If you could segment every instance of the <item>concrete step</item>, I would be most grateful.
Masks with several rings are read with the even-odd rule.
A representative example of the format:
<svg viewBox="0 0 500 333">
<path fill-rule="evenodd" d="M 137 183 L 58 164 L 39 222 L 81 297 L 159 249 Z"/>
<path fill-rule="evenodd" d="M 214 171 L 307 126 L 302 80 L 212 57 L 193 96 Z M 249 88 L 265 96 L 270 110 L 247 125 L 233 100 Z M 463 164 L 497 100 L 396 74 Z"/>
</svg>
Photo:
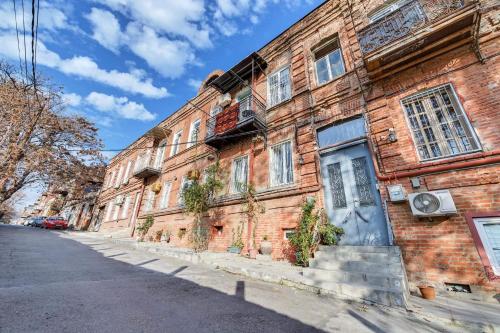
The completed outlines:
<svg viewBox="0 0 500 333">
<path fill-rule="evenodd" d="M 396 246 L 338 246 L 327 246 L 321 245 L 318 250 L 322 252 L 327 252 L 350 253 L 377 253 L 396 254 L 400 255 L 400 249 Z"/>
<path fill-rule="evenodd" d="M 400 262 L 396 262 L 388 263 L 390 262 L 383 263 L 364 261 L 355 261 L 333 260 L 322 258 L 310 260 L 309 267 L 321 269 L 327 271 L 334 271 L 355 272 L 362 273 L 366 272 L 373 275 L 396 276 L 403 276 L 403 269 Z"/>
<path fill-rule="evenodd" d="M 395 253 L 370 253 L 356 252 L 334 251 L 319 251 L 314 254 L 314 259 L 328 260 L 333 261 L 366 261 L 374 263 L 395 263 L 400 262 L 400 255 Z"/>
<path fill-rule="evenodd" d="M 367 301 L 394 307 L 405 307 L 407 303 L 406 299 L 406 295 L 401 289 L 395 288 L 388 288 L 368 286 L 358 285 L 350 283 L 315 282 L 315 286 L 320 287 L 323 293 L 327 294 L 331 294 L 337 297 L 350 300 L 354 299 Z"/>
<path fill-rule="evenodd" d="M 359 272 L 330 271 L 314 268 L 303 268 L 303 276 L 310 281 L 321 284 L 335 284 L 340 283 L 351 284 L 360 286 L 387 288 L 401 288 L 403 284 L 403 276 L 378 275 Z"/>
</svg>

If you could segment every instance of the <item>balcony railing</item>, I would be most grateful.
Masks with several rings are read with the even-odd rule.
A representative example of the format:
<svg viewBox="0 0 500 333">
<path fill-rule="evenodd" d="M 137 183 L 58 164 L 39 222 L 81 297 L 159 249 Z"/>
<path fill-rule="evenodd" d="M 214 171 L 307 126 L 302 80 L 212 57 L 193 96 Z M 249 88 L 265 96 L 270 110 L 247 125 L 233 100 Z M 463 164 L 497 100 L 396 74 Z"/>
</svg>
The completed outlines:
<svg viewBox="0 0 500 333">
<path fill-rule="evenodd" d="M 445 16 L 455 11 L 464 7 L 464 0 L 412 0 L 407 3 L 395 11 L 369 25 L 357 33 L 362 53 L 367 54 L 376 50 L 412 33 L 425 25 Z"/>
<path fill-rule="evenodd" d="M 135 167 L 133 173 L 134 176 L 138 178 L 146 178 L 151 176 L 155 176 L 161 174 L 161 170 L 160 166 L 154 164 L 151 159 L 151 155 L 147 154 L 142 158 L 138 160 L 138 162 Z"/>
<path fill-rule="evenodd" d="M 223 136 L 239 133 L 252 132 L 255 130 L 264 129 L 266 126 L 266 119 L 265 115 L 266 111 L 266 105 L 253 95 L 249 95 L 235 104 L 228 106 L 222 111 L 207 120 L 207 133 L 205 141 L 208 144 L 214 143 L 214 141 L 219 141 L 225 137 Z"/>
</svg>

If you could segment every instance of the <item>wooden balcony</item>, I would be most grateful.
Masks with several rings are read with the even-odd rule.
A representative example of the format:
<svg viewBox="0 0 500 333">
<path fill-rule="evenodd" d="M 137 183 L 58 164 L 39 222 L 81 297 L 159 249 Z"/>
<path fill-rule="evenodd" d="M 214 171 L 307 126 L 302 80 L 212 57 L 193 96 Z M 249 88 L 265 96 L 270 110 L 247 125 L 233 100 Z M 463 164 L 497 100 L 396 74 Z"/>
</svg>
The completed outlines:
<svg viewBox="0 0 500 333">
<path fill-rule="evenodd" d="M 479 12 L 476 0 L 411 0 L 395 11 L 380 19 L 370 24 L 357 33 L 360 46 L 370 78 L 388 75 L 394 68 L 403 69 L 404 65 L 416 60 L 426 60 L 425 56 L 435 53 L 444 52 L 452 45 L 458 46 L 473 39 L 475 26 L 479 19 Z"/>
<path fill-rule="evenodd" d="M 205 140 L 206 144 L 216 148 L 220 148 L 225 145 L 236 141 L 240 138 L 255 134 L 260 131 L 266 131 L 266 116 L 265 118 L 266 106 L 262 102 L 253 95 L 249 96 L 235 104 L 229 106 L 215 116 L 207 119 L 207 134 Z"/>
</svg>

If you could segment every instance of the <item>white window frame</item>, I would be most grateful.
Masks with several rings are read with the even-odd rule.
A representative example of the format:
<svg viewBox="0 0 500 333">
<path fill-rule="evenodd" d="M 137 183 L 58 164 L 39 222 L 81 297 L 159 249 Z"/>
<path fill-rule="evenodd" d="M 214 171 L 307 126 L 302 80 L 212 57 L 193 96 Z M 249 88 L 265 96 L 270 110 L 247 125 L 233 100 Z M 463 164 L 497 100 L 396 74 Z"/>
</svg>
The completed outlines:
<svg viewBox="0 0 500 333">
<path fill-rule="evenodd" d="M 123 179 L 123 184 L 127 184 L 129 180 L 130 176 L 130 172 L 132 168 L 132 160 L 129 160 L 127 163 L 127 165 Z"/>
<path fill-rule="evenodd" d="M 231 172 L 231 184 L 230 189 L 231 193 L 241 193 L 245 191 L 245 189 L 248 185 L 248 167 L 249 169 L 248 162 L 248 155 L 244 155 L 233 159 L 232 163 Z M 245 173 L 246 182 L 245 183 L 245 187 L 240 190 L 237 188 L 236 179 L 236 162 L 241 160 L 245 160 L 244 165 L 246 170 Z"/>
<path fill-rule="evenodd" d="M 109 178 L 107 184 L 107 188 L 108 188 L 112 187 L 114 180 L 114 171 L 111 171 L 109 175 Z"/>
<path fill-rule="evenodd" d="M 128 216 L 128 212 L 130 207 L 131 199 L 131 195 L 129 194 L 127 194 L 124 199 L 124 203 L 123 205 L 121 214 L 120 218 L 122 219 L 126 219 Z"/>
<path fill-rule="evenodd" d="M 484 229 L 485 224 L 500 224 L 500 217 L 475 217 L 473 219 L 474 225 L 478 233 L 484 249 L 486 254 L 488 258 L 494 274 L 500 277 L 500 260 L 497 259 L 493 252 L 494 248 L 489 239 L 489 238 Z"/>
<path fill-rule="evenodd" d="M 160 209 L 163 209 L 168 208 L 169 205 L 170 191 L 171 193 L 172 183 L 171 181 L 166 181 L 163 186 L 162 193 L 160 200 Z"/>
<path fill-rule="evenodd" d="M 482 145 L 474 129 L 471 124 L 465 111 L 456 93 L 454 87 L 448 83 L 442 85 L 436 86 L 406 97 L 400 100 L 400 104 L 411 136 L 413 141 L 416 153 L 420 161 L 425 162 L 435 160 L 440 160 L 461 155 L 477 152 L 482 150 Z M 469 139 L 471 140 L 470 145 L 478 147 L 475 149 L 461 151 L 457 153 L 444 154 L 449 148 L 446 144 L 447 139 L 441 130 L 435 132 L 436 128 L 443 124 L 437 120 L 435 113 L 432 113 L 432 107 L 426 102 L 424 106 L 425 112 L 431 124 L 431 128 L 437 141 L 430 142 L 425 136 L 424 130 L 425 126 L 422 126 L 420 120 L 418 120 L 419 128 L 425 142 L 424 145 L 427 149 L 430 157 L 427 158 L 421 155 L 419 148 L 423 144 L 419 144 L 419 141 L 412 126 L 412 122 L 408 114 L 405 104 L 410 100 L 415 100 L 420 98 L 421 101 L 425 101 L 425 96 L 441 89 L 446 90 L 457 115 L 464 120 L 461 124 L 466 132 L 468 131 L 471 135 Z M 432 150 L 430 145 L 435 142 L 441 152 L 441 156 L 431 156 Z M 448 122 L 445 124 L 449 125 L 452 123 Z M 450 118 L 447 114 L 446 118 Z M 460 146 L 459 142 L 456 146 Z M 453 135 L 455 140 L 457 138 Z"/>
<path fill-rule="evenodd" d="M 201 125 L 201 119 L 197 119 L 191 123 L 189 133 L 188 139 L 187 148 L 189 148 L 197 144 L 199 137 Z M 195 129 L 197 125 L 198 129 L 196 131 Z M 196 133 L 196 137 L 195 135 Z"/>
<path fill-rule="evenodd" d="M 159 143 L 159 144 L 156 150 L 156 154 L 153 167 L 157 169 L 162 169 L 163 162 L 166 149 L 166 138 Z"/>
<path fill-rule="evenodd" d="M 106 212 L 104 221 L 110 221 L 113 207 L 113 201 L 109 201 L 106 205 Z"/>
<path fill-rule="evenodd" d="M 113 199 L 112 204 L 114 207 L 113 216 L 112 214 L 112 219 L 113 221 L 118 220 L 120 208 L 120 205 L 117 205 L 114 201 Z"/>
<path fill-rule="evenodd" d="M 183 189 L 186 183 L 190 184 L 189 185 L 193 182 L 190 180 L 185 176 L 183 176 L 181 180 L 181 182 L 178 193 L 178 198 L 177 198 L 179 207 L 180 206 L 183 206 L 184 204 L 183 196 L 182 195 Z"/>
<path fill-rule="evenodd" d="M 270 177 L 269 181 L 270 187 L 277 187 L 282 186 L 289 185 L 294 183 L 294 159 L 293 154 L 294 148 L 292 140 L 286 140 L 279 143 L 273 145 L 269 147 L 269 177 Z M 274 179 L 276 178 L 274 174 L 274 167 L 273 169 L 274 161 L 274 148 L 280 146 L 287 144 L 288 143 L 290 144 L 291 164 L 291 181 L 287 182 L 279 183 L 275 183 Z"/>
<path fill-rule="evenodd" d="M 320 58 L 314 60 L 314 65 L 316 80 L 318 87 L 324 85 L 345 74 L 346 72 L 345 63 L 343 59 L 343 54 L 339 39 L 335 39 L 326 43 L 324 47 L 329 43 L 333 43 L 337 42 L 339 47 Z M 337 76 L 333 76 L 332 67 L 329 56 L 337 51 L 339 54 L 342 66 L 343 72 Z M 318 62 L 326 58 L 326 62 L 328 70 L 328 80 L 321 82 L 318 73 Z M 316 50 L 318 51 L 321 50 L 322 46 Z"/>
<path fill-rule="evenodd" d="M 147 212 L 151 212 L 153 209 L 155 196 L 155 192 L 153 190 L 149 189 L 146 197 L 146 201 L 144 207 L 144 211 Z"/>
<path fill-rule="evenodd" d="M 122 179 L 121 180 L 122 176 L 124 170 L 123 165 L 120 165 L 116 178 L 114 183 L 114 187 L 117 188 L 121 185 Z"/>
<path fill-rule="evenodd" d="M 291 69 L 289 65 L 281 68 L 277 70 L 268 76 L 267 83 L 267 88 L 268 102 L 269 108 L 275 106 L 284 102 L 291 99 L 291 94 L 292 90 L 291 83 Z M 272 100 L 271 85 L 271 80 L 275 77 L 277 77 L 277 100 L 275 101 Z M 284 71 L 288 71 L 288 76 L 287 85 L 283 88 L 281 84 L 282 75 Z M 285 89 L 285 93 L 283 95 L 283 89 Z"/>
<path fill-rule="evenodd" d="M 171 149 L 170 156 L 171 157 L 179 153 L 179 149 L 180 145 L 179 143 L 181 139 L 182 135 L 182 130 L 181 130 L 177 132 L 176 133 L 173 138 L 172 145 Z"/>
</svg>

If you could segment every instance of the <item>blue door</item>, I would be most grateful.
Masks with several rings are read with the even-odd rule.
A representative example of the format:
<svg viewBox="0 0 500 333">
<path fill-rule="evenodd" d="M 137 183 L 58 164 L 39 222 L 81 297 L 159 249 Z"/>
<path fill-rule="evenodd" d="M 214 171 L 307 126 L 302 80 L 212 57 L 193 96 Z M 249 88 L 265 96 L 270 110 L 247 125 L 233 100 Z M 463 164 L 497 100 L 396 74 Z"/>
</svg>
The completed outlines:
<svg viewBox="0 0 500 333">
<path fill-rule="evenodd" d="M 341 240 L 340 245 L 389 245 L 389 240 L 386 221 L 375 179 L 375 172 L 367 143 L 363 142 L 345 148 L 328 151 L 321 154 L 321 167 L 325 197 L 326 209 L 330 222 L 343 228 L 345 233 Z"/>
</svg>

